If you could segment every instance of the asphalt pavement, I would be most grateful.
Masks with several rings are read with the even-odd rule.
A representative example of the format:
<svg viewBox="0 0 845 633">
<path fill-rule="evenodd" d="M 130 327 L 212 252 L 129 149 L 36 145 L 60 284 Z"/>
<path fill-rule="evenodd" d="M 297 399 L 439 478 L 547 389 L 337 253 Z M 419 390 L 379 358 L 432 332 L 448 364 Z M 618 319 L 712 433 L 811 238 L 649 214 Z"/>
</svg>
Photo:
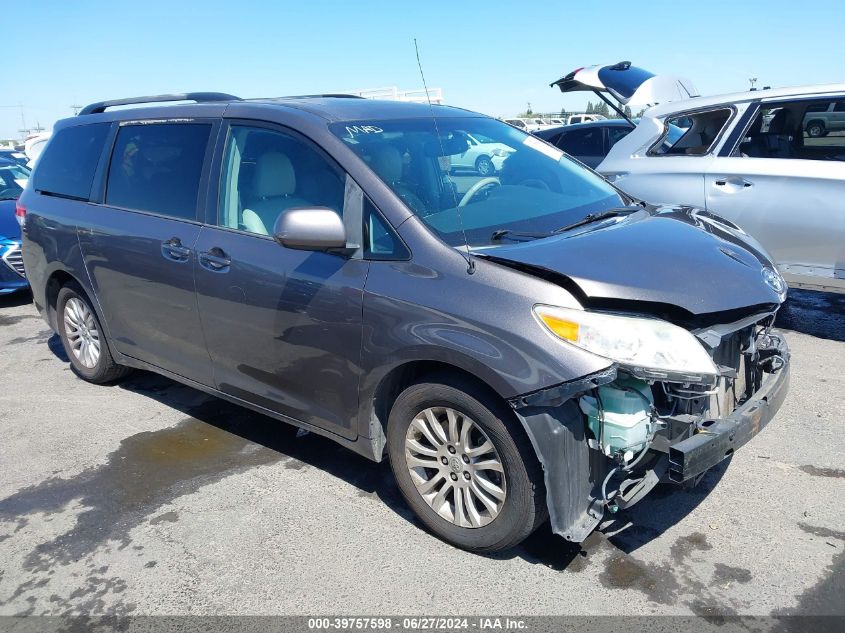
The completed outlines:
<svg viewBox="0 0 845 633">
<path fill-rule="evenodd" d="M 315 435 L 298 436 L 292 428 L 154 375 L 139 372 L 115 386 L 91 386 L 70 371 L 60 344 L 24 295 L 0 299 L 0 615 L 23 614 L 423 614 L 698 614 L 702 615 L 845 614 L 845 450 L 845 297 L 795 291 L 779 320 L 793 353 L 792 387 L 781 412 L 758 437 L 712 471 L 693 490 L 663 486 L 578 546 L 564 541 L 544 526 L 519 548 L 500 556 L 480 556 L 457 550 L 426 533 L 402 502 L 386 464 L 375 464 Z"/>
</svg>

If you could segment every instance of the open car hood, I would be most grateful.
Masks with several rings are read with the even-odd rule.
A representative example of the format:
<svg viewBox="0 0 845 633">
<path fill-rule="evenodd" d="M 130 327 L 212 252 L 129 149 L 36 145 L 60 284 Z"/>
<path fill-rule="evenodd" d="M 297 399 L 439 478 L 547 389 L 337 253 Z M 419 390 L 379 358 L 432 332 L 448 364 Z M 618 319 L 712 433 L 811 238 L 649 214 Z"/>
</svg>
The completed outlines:
<svg viewBox="0 0 845 633">
<path fill-rule="evenodd" d="M 611 222 L 600 222 L 556 236 L 475 251 L 487 259 L 558 283 L 572 292 L 586 308 L 617 309 L 650 313 L 685 323 L 699 322 L 704 315 L 714 316 L 718 313 L 756 312 L 779 305 L 785 297 L 785 282 L 775 273 L 773 264 L 757 242 L 726 221 L 705 211 L 682 207 L 663 207 L 644 210 Z"/>
<path fill-rule="evenodd" d="M 589 91 L 607 92 L 623 105 L 632 106 L 646 106 L 700 96 L 690 80 L 672 75 L 656 75 L 644 69 L 632 66 L 630 62 L 626 61 L 611 65 L 598 65 L 576 69 L 550 85 L 558 86 L 562 92 Z"/>
</svg>

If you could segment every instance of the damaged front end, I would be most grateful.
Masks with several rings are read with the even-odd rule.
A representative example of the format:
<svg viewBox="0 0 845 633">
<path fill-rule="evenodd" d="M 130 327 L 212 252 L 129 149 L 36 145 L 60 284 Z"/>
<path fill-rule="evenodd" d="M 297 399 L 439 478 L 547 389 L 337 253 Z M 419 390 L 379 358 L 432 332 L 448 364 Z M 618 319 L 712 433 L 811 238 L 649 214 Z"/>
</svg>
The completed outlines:
<svg viewBox="0 0 845 633">
<path fill-rule="evenodd" d="M 771 330 L 774 311 L 745 318 L 734 323 L 687 330 L 710 359 L 710 369 L 694 372 L 672 370 L 670 361 L 663 370 L 616 362 L 606 370 L 578 380 L 513 399 L 509 402 L 522 422 L 543 466 L 549 511 L 554 532 L 571 541 L 580 542 L 590 534 L 605 515 L 634 505 L 662 480 L 695 485 L 704 473 L 754 437 L 773 417 L 783 402 L 789 383 L 789 351 L 781 335 Z"/>
</svg>

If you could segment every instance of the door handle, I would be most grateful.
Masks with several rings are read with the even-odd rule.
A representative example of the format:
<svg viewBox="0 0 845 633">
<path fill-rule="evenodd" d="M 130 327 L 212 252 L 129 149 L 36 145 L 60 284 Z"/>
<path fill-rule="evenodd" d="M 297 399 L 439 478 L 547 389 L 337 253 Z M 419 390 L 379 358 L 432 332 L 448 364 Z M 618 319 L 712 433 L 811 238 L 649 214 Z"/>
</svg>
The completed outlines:
<svg viewBox="0 0 845 633">
<path fill-rule="evenodd" d="M 161 248 L 162 255 L 168 260 L 180 262 L 187 262 L 191 254 L 191 249 L 182 245 L 181 241 L 178 237 L 174 237 L 162 243 Z"/>
<path fill-rule="evenodd" d="M 743 178 L 733 177 L 717 177 L 714 181 L 714 185 L 720 187 L 729 187 L 733 192 L 742 189 L 752 188 L 753 183 Z"/>
<path fill-rule="evenodd" d="M 201 265 L 214 272 L 226 272 L 229 268 L 231 264 L 231 259 L 220 247 L 214 247 L 207 251 L 203 251 L 199 253 L 199 260 Z"/>
</svg>

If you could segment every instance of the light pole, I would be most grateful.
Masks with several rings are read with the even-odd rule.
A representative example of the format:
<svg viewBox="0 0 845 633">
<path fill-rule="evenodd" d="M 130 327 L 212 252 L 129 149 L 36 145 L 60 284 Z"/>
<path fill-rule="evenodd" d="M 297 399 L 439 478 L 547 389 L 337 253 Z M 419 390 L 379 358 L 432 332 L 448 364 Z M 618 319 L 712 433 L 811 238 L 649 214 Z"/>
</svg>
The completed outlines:
<svg viewBox="0 0 845 633">
<path fill-rule="evenodd" d="M 753 78 L 749 78 L 750 88 L 752 91 L 755 90 L 755 85 L 758 80 L 756 77 L 751 77 Z"/>
</svg>

